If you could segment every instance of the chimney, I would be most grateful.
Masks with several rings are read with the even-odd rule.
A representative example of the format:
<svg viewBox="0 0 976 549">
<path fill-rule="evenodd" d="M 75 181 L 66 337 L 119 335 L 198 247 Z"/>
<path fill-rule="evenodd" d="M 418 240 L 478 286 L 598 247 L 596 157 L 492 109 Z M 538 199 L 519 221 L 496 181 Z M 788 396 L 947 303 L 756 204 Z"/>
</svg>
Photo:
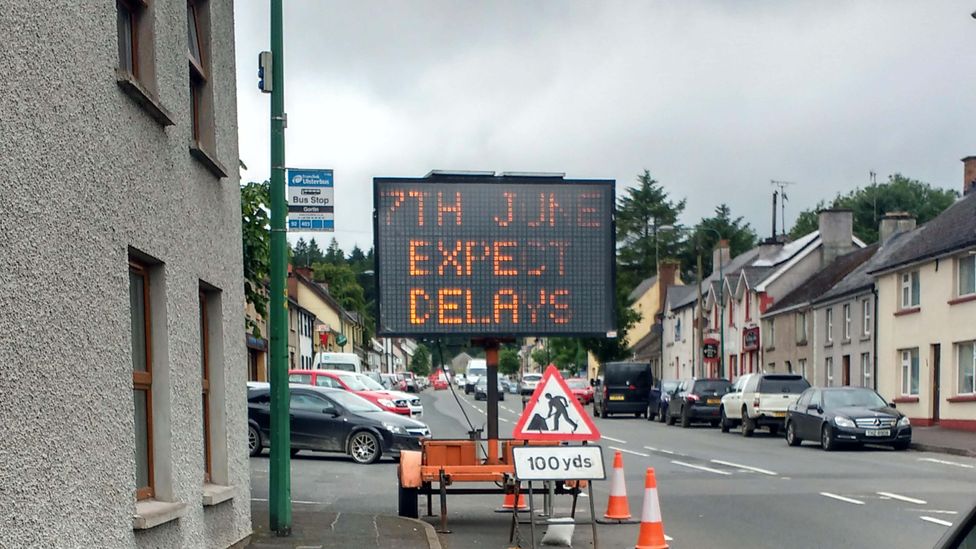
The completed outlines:
<svg viewBox="0 0 976 549">
<path fill-rule="evenodd" d="M 758 259 L 769 260 L 775 257 L 779 253 L 783 246 L 784 242 L 775 236 L 774 236 L 761 242 L 759 246 Z"/>
<path fill-rule="evenodd" d="M 313 273 L 311 268 L 305 267 L 295 267 L 295 272 L 308 279 L 313 281 Z"/>
<path fill-rule="evenodd" d="M 819 231 L 823 247 L 822 256 L 822 266 L 826 266 L 839 256 L 854 249 L 853 240 L 853 213 L 851 209 L 826 209 L 819 212 Z"/>
<path fill-rule="evenodd" d="M 898 212 L 889 212 L 883 216 L 879 228 L 879 242 L 883 245 L 889 238 L 895 234 L 914 230 L 916 226 L 916 218 L 907 212 L 900 211 Z"/>
<path fill-rule="evenodd" d="M 972 192 L 976 189 L 976 156 L 968 156 L 962 159 L 964 166 L 963 197 L 964 196 Z"/>
<path fill-rule="evenodd" d="M 671 259 L 666 259 L 661 261 L 659 268 L 657 284 L 658 282 L 659 302 L 658 309 L 655 313 L 655 315 L 659 314 L 663 311 L 666 298 L 667 288 L 675 284 L 676 274 L 680 266 L 678 261 Z"/>
<path fill-rule="evenodd" d="M 716 246 L 713 250 L 712 273 L 715 274 L 719 272 L 719 266 L 721 264 L 727 267 L 731 261 L 729 244 L 729 240 L 719 240 Z"/>
</svg>

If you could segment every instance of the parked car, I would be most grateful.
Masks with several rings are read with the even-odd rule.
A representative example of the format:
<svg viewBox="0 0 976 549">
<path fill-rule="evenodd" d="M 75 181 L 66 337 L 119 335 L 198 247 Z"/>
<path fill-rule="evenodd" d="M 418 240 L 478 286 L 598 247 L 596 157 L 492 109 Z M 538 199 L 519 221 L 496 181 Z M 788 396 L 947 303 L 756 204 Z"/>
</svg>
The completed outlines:
<svg viewBox="0 0 976 549">
<path fill-rule="evenodd" d="M 675 380 L 657 380 L 651 389 L 648 400 L 648 412 L 646 418 L 650 421 L 657 419 L 662 423 L 665 422 L 668 406 L 671 395 L 679 385 L 681 381 Z"/>
<path fill-rule="evenodd" d="M 378 383 L 386 390 L 392 389 L 392 386 L 388 386 L 383 377 L 383 374 L 375 371 L 363 372 L 363 374 Z"/>
<path fill-rule="evenodd" d="M 542 374 L 534 373 L 528 373 L 523 375 L 519 383 L 519 391 L 521 395 L 531 395 L 541 380 L 542 378 Z"/>
<path fill-rule="evenodd" d="M 383 455 L 397 456 L 401 450 L 419 450 L 421 437 L 431 437 L 430 429 L 422 422 L 387 412 L 356 394 L 340 389 L 298 385 L 290 385 L 290 407 L 291 451 L 293 455 L 301 450 L 309 450 L 346 453 L 358 463 L 365 464 L 375 463 Z M 261 453 L 263 448 L 270 447 L 270 390 L 266 388 L 248 390 L 248 438 L 249 454 L 253 457 Z"/>
<path fill-rule="evenodd" d="M 741 424 L 743 436 L 751 437 L 756 428 L 767 427 L 771 435 L 776 435 L 784 425 L 787 410 L 810 385 L 800 374 L 773 374 L 753 373 L 741 376 L 734 381 L 731 392 L 722 397 L 720 426 L 723 433 L 734 427 Z"/>
<path fill-rule="evenodd" d="M 399 390 L 399 381 L 396 374 L 387 374 L 383 373 L 385 374 L 381 374 L 382 382 L 381 384 L 388 390 Z"/>
<path fill-rule="evenodd" d="M 404 392 L 396 390 L 386 390 L 383 385 L 368 377 L 358 374 L 358 378 L 367 389 L 374 391 L 385 391 L 393 397 L 396 404 L 405 401 L 410 411 L 410 415 L 414 417 L 423 415 L 423 407 L 421 399 L 417 396 Z M 349 375 L 343 374 L 340 378 L 340 382 L 345 382 L 348 386 Z"/>
<path fill-rule="evenodd" d="M 485 359 L 471 359 L 468 363 L 466 371 L 464 390 L 465 394 L 469 394 L 473 392 L 476 384 L 480 377 L 487 375 L 487 364 Z"/>
<path fill-rule="evenodd" d="M 446 377 L 437 377 L 433 383 L 433 387 L 435 391 L 440 390 L 448 390 L 449 384 Z"/>
<path fill-rule="evenodd" d="M 708 422 L 714 427 L 719 425 L 721 401 L 722 397 L 731 390 L 731 383 L 725 378 L 708 378 L 684 380 L 672 397 L 669 403 L 666 423 L 671 426 L 678 420 L 683 428 L 690 427 L 692 422 L 704 421 Z"/>
<path fill-rule="evenodd" d="M 503 377 L 499 377 L 499 381 L 504 389 L 506 393 L 517 394 L 518 390 L 517 388 L 517 384 L 513 382 L 507 378 Z"/>
<path fill-rule="evenodd" d="M 474 396 L 475 400 L 488 400 L 488 393 L 487 376 L 480 376 L 474 388 Z M 505 391 L 500 378 L 497 383 L 498 397 L 498 401 L 504 401 Z"/>
<path fill-rule="evenodd" d="M 583 405 L 589 404 L 593 402 L 594 394 L 594 389 L 585 378 L 571 378 L 566 380 L 567 385 L 573 393 L 573 396 Z"/>
<path fill-rule="evenodd" d="M 374 382 L 364 375 L 342 370 L 289 370 L 289 383 L 311 385 L 321 387 L 344 389 L 353 392 L 378 406 L 383 410 L 406 416 L 418 415 L 422 414 L 422 406 L 419 400 L 415 397 L 395 391 L 387 391 Z M 415 399 L 416 403 L 411 402 Z"/>
<path fill-rule="evenodd" d="M 466 383 L 466 377 L 464 373 L 457 373 L 454 378 L 455 385 L 459 388 L 463 388 Z"/>
<path fill-rule="evenodd" d="M 649 363 L 638 362 L 609 362 L 604 365 L 604 374 L 594 382 L 593 414 L 597 417 L 601 416 L 608 417 L 615 413 L 633 413 L 636 418 L 647 414 L 648 398 L 653 381 Z"/>
<path fill-rule="evenodd" d="M 909 418 L 896 410 L 893 404 L 889 404 L 874 390 L 858 387 L 831 387 L 825 388 L 813 387 L 804 391 L 796 402 L 789 407 L 786 420 L 786 441 L 791 446 L 799 446 L 804 440 L 819 441 L 824 450 L 830 451 L 845 443 L 861 444 L 866 443 L 891 445 L 897 450 L 904 450 L 910 447 L 912 434 Z"/>
<path fill-rule="evenodd" d="M 418 392 L 418 386 L 413 372 L 406 371 L 396 373 L 399 383 L 399 390 L 406 392 Z"/>
</svg>

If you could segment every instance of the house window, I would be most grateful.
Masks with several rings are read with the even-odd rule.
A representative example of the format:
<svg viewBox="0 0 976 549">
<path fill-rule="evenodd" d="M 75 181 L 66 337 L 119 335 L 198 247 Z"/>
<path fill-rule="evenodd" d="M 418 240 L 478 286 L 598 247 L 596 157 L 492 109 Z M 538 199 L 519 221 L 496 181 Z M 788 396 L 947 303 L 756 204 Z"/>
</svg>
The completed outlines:
<svg viewBox="0 0 976 549">
<path fill-rule="evenodd" d="M 765 343 L 765 349 L 773 349 L 775 345 L 775 318 L 770 318 L 763 321 L 763 334 L 761 334 L 761 338 Z"/>
<path fill-rule="evenodd" d="M 957 344 L 958 380 L 958 394 L 976 394 L 976 341 L 971 341 Z"/>
<path fill-rule="evenodd" d="M 807 343 L 807 317 L 806 313 L 797 313 L 795 319 L 796 317 L 796 343 Z"/>
<path fill-rule="evenodd" d="M 728 324 L 730 327 L 734 327 L 734 314 L 735 302 L 730 298 L 728 306 Z"/>
<path fill-rule="evenodd" d="M 872 313 L 869 299 L 864 299 L 861 301 L 862 309 L 862 336 L 869 336 L 871 333 L 871 315 Z"/>
<path fill-rule="evenodd" d="M 209 68 L 209 49 L 210 37 L 208 5 L 207 0 L 187 0 L 187 29 L 189 72 L 189 84 L 191 100 L 192 128 L 192 137 L 197 146 L 212 153 L 215 149 L 214 127 Z"/>
<path fill-rule="evenodd" d="M 871 366 L 870 355 L 869 353 L 862 353 L 860 356 L 861 369 L 862 375 L 862 387 L 872 387 L 871 378 L 872 370 Z"/>
<path fill-rule="evenodd" d="M 745 320 L 747 321 L 751 320 L 751 309 L 750 302 L 751 300 L 749 294 L 747 293 L 744 298 L 745 305 Z"/>
<path fill-rule="evenodd" d="M 833 386 L 833 377 L 834 379 L 833 370 L 833 361 L 832 357 L 825 357 L 826 386 Z"/>
<path fill-rule="evenodd" d="M 920 290 L 919 271 L 914 271 L 901 274 L 901 308 L 905 309 L 919 306 L 920 301 L 919 296 Z"/>
<path fill-rule="evenodd" d="M 212 466 L 210 408 L 210 356 L 208 331 L 209 327 L 209 314 L 206 295 L 201 289 L 199 296 L 200 315 L 199 323 L 201 346 L 202 415 L 203 440 L 204 450 L 204 482 L 211 482 Z"/>
<path fill-rule="evenodd" d="M 918 348 L 906 349 L 900 351 L 901 357 L 901 391 L 903 395 L 919 395 L 919 367 Z"/>
<path fill-rule="evenodd" d="M 799 359 L 798 363 L 799 369 L 799 373 L 804 377 L 802 378 L 807 378 L 807 360 L 805 359 Z"/>
<path fill-rule="evenodd" d="M 825 320 L 826 342 L 828 344 L 832 343 L 833 339 L 833 319 L 832 308 L 825 309 Z"/>
<path fill-rule="evenodd" d="M 152 359 L 150 329 L 150 311 L 149 272 L 145 266 L 130 260 L 129 269 L 130 331 L 131 341 L 135 444 L 134 452 L 136 475 L 136 499 L 146 499 L 154 496 L 153 439 L 152 426 L 153 415 L 152 398 Z"/>
<path fill-rule="evenodd" d="M 971 252 L 968 256 L 962 257 L 958 259 L 958 267 L 957 271 L 958 285 L 957 287 L 959 296 L 963 296 L 976 294 L 976 256 Z"/>
<path fill-rule="evenodd" d="M 674 328 L 674 341 L 676 342 L 680 341 L 681 337 L 681 319 L 676 317 Z"/>
<path fill-rule="evenodd" d="M 844 322 L 844 329 L 843 334 L 845 340 L 850 340 L 851 334 L 851 308 L 850 304 L 846 304 L 843 306 Z"/>
</svg>

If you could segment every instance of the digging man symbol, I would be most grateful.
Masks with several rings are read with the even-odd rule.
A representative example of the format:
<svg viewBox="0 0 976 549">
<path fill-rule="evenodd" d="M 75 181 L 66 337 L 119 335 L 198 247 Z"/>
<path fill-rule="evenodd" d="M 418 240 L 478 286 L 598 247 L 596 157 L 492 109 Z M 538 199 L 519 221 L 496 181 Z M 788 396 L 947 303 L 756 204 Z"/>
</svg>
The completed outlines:
<svg viewBox="0 0 976 549">
<path fill-rule="evenodd" d="M 546 418 L 547 420 L 554 417 L 554 425 L 553 430 L 558 432 L 560 416 L 573 427 L 573 433 L 578 429 L 578 424 L 571 419 L 567 408 L 569 404 L 567 400 L 564 396 L 560 395 L 553 397 L 551 393 L 546 393 L 545 396 L 548 400 L 549 409 Z"/>
</svg>

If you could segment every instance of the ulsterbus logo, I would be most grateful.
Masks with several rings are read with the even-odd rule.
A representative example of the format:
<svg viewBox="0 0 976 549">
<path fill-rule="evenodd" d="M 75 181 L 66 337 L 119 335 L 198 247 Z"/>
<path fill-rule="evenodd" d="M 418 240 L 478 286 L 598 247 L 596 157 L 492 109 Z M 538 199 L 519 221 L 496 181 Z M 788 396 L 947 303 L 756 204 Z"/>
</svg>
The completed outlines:
<svg viewBox="0 0 976 549">
<path fill-rule="evenodd" d="M 293 183 L 302 183 L 303 179 L 303 176 L 299 174 L 296 174 L 293 178 Z"/>
</svg>

